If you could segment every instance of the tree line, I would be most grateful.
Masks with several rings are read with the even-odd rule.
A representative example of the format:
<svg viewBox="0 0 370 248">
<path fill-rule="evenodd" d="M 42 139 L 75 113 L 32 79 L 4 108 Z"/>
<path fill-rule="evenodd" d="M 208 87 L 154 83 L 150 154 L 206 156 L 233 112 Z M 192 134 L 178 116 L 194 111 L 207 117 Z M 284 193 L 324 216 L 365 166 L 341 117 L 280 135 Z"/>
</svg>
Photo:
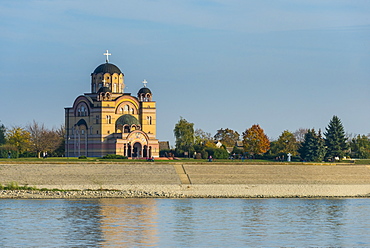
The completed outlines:
<svg viewBox="0 0 370 248">
<path fill-rule="evenodd" d="M 241 135 L 236 131 L 226 128 L 217 130 L 216 135 L 212 135 L 200 129 L 194 129 L 194 123 L 191 123 L 181 117 L 174 129 L 175 143 L 175 149 L 168 151 L 161 151 L 162 155 L 169 155 L 184 156 L 198 158 L 206 158 L 210 156 L 222 159 L 232 157 L 276 159 L 279 160 L 286 160 L 288 154 L 296 160 L 312 162 L 329 161 L 339 160 L 348 157 L 359 158 L 363 159 L 370 158 L 370 139 L 369 135 L 357 135 L 353 137 L 346 135 L 342 122 L 337 116 L 333 116 L 323 134 L 320 130 L 300 128 L 294 132 L 286 130 L 283 131 L 277 140 L 270 140 L 260 125 L 255 124 L 245 130 Z"/>
<path fill-rule="evenodd" d="M 64 125 L 57 129 L 48 129 L 43 125 L 34 121 L 31 123 L 24 127 L 16 126 L 10 128 L 6 128 L 3 124 L 0 124 L 0 157 L 5 158 L 32 157 L 51 156 L 63 156 L 64 154 L 65 130 Z"/>
</svg>

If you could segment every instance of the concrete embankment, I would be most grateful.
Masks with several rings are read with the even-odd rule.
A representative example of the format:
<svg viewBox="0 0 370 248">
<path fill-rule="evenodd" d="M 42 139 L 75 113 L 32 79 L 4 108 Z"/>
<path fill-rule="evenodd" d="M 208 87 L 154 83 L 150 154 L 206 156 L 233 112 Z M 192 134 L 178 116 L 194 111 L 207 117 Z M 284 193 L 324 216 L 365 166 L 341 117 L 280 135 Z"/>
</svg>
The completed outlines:
<svg viewBox="0 0 370 248">
<path fill-rule="evenodd" d="M 94 164 L 90 163 L 60 164 L 51 163 L 29 164 L 0 164 L 0 184 L 5 185 L 11 182 L 16 182 L 21 186 L 26 185 L 39 188 L 68 190 L 66 191 L 0 191 L 0 198 L 88 198 L 111 197 L 170 197 L 174 198 L 187 197 L 370 197 L 370 167 L 357 165 L 332 165 L 256 164 L 182 163 L 166 163 L 156 162 L 154 163 L 104 163 Z"/>
</svg>

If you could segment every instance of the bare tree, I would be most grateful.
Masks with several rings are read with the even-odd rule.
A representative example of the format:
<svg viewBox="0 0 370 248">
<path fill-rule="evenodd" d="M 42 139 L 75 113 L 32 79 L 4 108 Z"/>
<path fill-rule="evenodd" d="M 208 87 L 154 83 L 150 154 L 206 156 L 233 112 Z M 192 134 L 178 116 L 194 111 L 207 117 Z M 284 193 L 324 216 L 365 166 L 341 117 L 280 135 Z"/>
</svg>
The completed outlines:
<svg viewBox="0 0 370 248">
<path fill-rule="evenodd" d="M 31 146 L 31 150 L 36 153 L 38 158 L 42 157 L 41 156 L 41 152 L 53 152 L 59 146 L 62 141 L 62 139 L 60 136 L 60 130 L 49 130 L 45 128 L 44 124 L 40 124 L 38 123 L 34 120 L 33 122 L 26 127 L 31 136 L 30 140 Z"/>
</svg>

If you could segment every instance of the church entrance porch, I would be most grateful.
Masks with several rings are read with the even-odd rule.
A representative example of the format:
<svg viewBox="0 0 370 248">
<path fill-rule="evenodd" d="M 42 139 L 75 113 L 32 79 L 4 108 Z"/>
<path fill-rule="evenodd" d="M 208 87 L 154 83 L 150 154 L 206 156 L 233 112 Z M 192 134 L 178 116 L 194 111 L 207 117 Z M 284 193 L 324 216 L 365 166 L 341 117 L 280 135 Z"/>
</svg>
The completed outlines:
<svg viewBox="0 0 370 248">
<path fill-rule="evenodd" d="M 126 144 L 125 143 L 123 147 L 124 153 L 123 155 L 129 158 L 148 158 L 152 157 L 151 148 L 150 146 L 144 145 L 143 145 L 139 142 L 135 142 L 132 146 L 131 143 Z"/>
</svg>

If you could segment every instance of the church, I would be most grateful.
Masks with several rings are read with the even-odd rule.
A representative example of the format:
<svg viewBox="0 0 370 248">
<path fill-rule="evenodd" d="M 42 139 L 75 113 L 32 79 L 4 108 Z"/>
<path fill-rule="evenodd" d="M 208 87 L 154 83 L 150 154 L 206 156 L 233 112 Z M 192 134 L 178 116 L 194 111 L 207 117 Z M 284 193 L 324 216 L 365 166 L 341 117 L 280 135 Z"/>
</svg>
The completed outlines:
<svg viewBox="0 0 370 248">
<path fill-rule="evenodd" d="M 147 86 L 147 80 L 143 81 L 144 86 L 139 90 L 136 96 L 124 92 L 125 87 L 124 76 L 123 72 L 115 65 L 109 62 L 109 54 L 108 50 L 104 54 L 106 57 L 106 62 L 98 66 L 91 74 L 91 93 L 85 93 L 77 97 L 74 102 L 72 107 L 65 108 L 66 144 L 65 150 L 68 157 L 77 157 L 81 156 L 92 157 L 101 157 L 109 154 L 113 154 L 125 156 L 129 158 L 138 158 L 159 157 L 159 143 L 156 137 L 156 102 L 152 100 L 152 92 Z"/>
</svg>

